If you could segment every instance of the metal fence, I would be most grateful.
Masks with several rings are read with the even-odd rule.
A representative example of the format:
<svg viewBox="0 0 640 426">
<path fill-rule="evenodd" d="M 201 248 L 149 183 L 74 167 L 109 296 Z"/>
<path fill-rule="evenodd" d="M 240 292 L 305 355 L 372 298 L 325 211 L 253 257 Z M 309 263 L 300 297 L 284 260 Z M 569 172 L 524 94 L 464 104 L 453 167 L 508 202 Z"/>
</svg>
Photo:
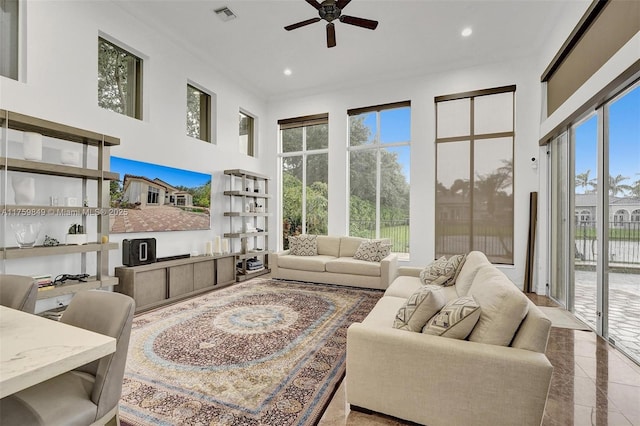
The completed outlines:
<svg viewBox="0 0 640 426">
<path fill-rule="evenodd" d="M 392 252 L 399 253 L 409 253 L 409 219 L 380 220 L 380 238 L 389 238 L 393 245 Z M 372 239 L 376 237 L 376 230 L 375 221 L 350 220 L 350 235 L 360 237 Z"/>
<path fill-rule="evenodd" d="M 640 264 L 640 222 L 633 221 L 615 221 L 609 223 L 609 241 L 608 246 L 609 258 L 609 262 L 624 264 Z M 595 221 L 578 221 L 575 227 L 575 256 L 576 260 L 592 263 L 597 261 L 598 254 L 597 252 L 598 240 Z"/>
<path fill-rule="evenodd" d="M 513 226 L 494 222 L 485 222 L 475 221 L 473 224 L 473 237 L 469 235 L 470 226 L 468 221 L 445 220 L 437 221 L 435 242 L 436 246 L 436 255 L 450 255 L 464 253 L 474 250 L 482 251 L 493 263 L 513 263 Z"/>
</svg>

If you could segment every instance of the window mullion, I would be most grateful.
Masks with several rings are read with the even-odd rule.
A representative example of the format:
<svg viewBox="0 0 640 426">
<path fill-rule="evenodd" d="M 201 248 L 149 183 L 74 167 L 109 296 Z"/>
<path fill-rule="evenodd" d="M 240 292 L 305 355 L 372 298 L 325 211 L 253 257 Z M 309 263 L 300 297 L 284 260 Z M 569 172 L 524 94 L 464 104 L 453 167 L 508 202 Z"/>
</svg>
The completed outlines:
<svg viewBox="0 0 640 426">
<path fill-rule="evenodd" d="M 306 203 L 307 175 L 306 171 L 307 167 L 306 142 L 306 138 L 307 128 L 306 126 L 302 128 L 302 153 L 301 157 L 302 163 L 302 193 L 301 208 L 302 212 L 301 216 L 302 228 L 302 233 L 306 234 L 307 230 L 306 209 L 307 201 Z"/>
</svg>

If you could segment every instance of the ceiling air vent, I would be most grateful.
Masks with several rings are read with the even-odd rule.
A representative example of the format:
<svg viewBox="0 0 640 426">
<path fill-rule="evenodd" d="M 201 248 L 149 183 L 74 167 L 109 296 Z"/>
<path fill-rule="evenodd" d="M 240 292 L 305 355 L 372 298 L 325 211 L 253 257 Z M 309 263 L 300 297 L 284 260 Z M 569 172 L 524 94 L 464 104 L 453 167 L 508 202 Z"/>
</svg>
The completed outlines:
<svg viewBox="0 0 640 426">
<path fill-rule="evenodd" d="M 214 11 L 221 20 L 225 22 L 236 18 L 237 17 L 227 6 L 216 9 Z"/>
</svg>

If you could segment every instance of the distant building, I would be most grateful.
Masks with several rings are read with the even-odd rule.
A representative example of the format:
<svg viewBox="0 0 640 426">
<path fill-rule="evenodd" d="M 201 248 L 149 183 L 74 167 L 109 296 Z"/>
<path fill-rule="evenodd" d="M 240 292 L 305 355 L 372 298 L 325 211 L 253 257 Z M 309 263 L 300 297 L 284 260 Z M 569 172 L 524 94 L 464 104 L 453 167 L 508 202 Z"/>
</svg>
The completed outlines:
<svg viewBox="0 0 640 426">
<path fill-rule="evenodd" d="M 640 198 L 636 197 L 609 197 L 609 222 L 616 226 L 625 223 L 640 223 Z M 597 194 L 575 194 L 575 225 L 595 222 L 597 218 Z"/>
<path fill-rule="evenodd" d="M 135 203 L 141 206 L 157 206 L 162 205 L 185 206 L 192 206 L 193 202 L 192 195 L 185 191 L 180 190 L 157 178 L 152 180 L 145 177 L 126 174 L 123 181 L 123 199 L 131 203 Z"/>
</svg>

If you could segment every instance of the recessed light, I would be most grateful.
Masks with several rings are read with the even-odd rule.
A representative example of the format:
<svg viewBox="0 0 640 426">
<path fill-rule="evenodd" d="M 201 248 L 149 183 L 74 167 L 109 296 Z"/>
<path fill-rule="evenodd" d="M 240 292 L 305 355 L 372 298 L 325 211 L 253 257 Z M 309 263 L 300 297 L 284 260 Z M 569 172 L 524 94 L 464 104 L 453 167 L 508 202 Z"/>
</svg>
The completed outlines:
<svg viewBox="0 0 640 426">
<path fill-rule="evenodd" d="M 292 74 L 292 70 L 288 68 L 286 68 L 287 69 L 284 69 L 283 73 L 285 74 L 283 75 L 290 76 Z"/>
<path fill-rule="evenodd" d="M 472 33 L 472 29 L 469 27 L 462 29 L 461 35 L 464 37 L 467 37 L 471 35 Z"/>
</svg>

